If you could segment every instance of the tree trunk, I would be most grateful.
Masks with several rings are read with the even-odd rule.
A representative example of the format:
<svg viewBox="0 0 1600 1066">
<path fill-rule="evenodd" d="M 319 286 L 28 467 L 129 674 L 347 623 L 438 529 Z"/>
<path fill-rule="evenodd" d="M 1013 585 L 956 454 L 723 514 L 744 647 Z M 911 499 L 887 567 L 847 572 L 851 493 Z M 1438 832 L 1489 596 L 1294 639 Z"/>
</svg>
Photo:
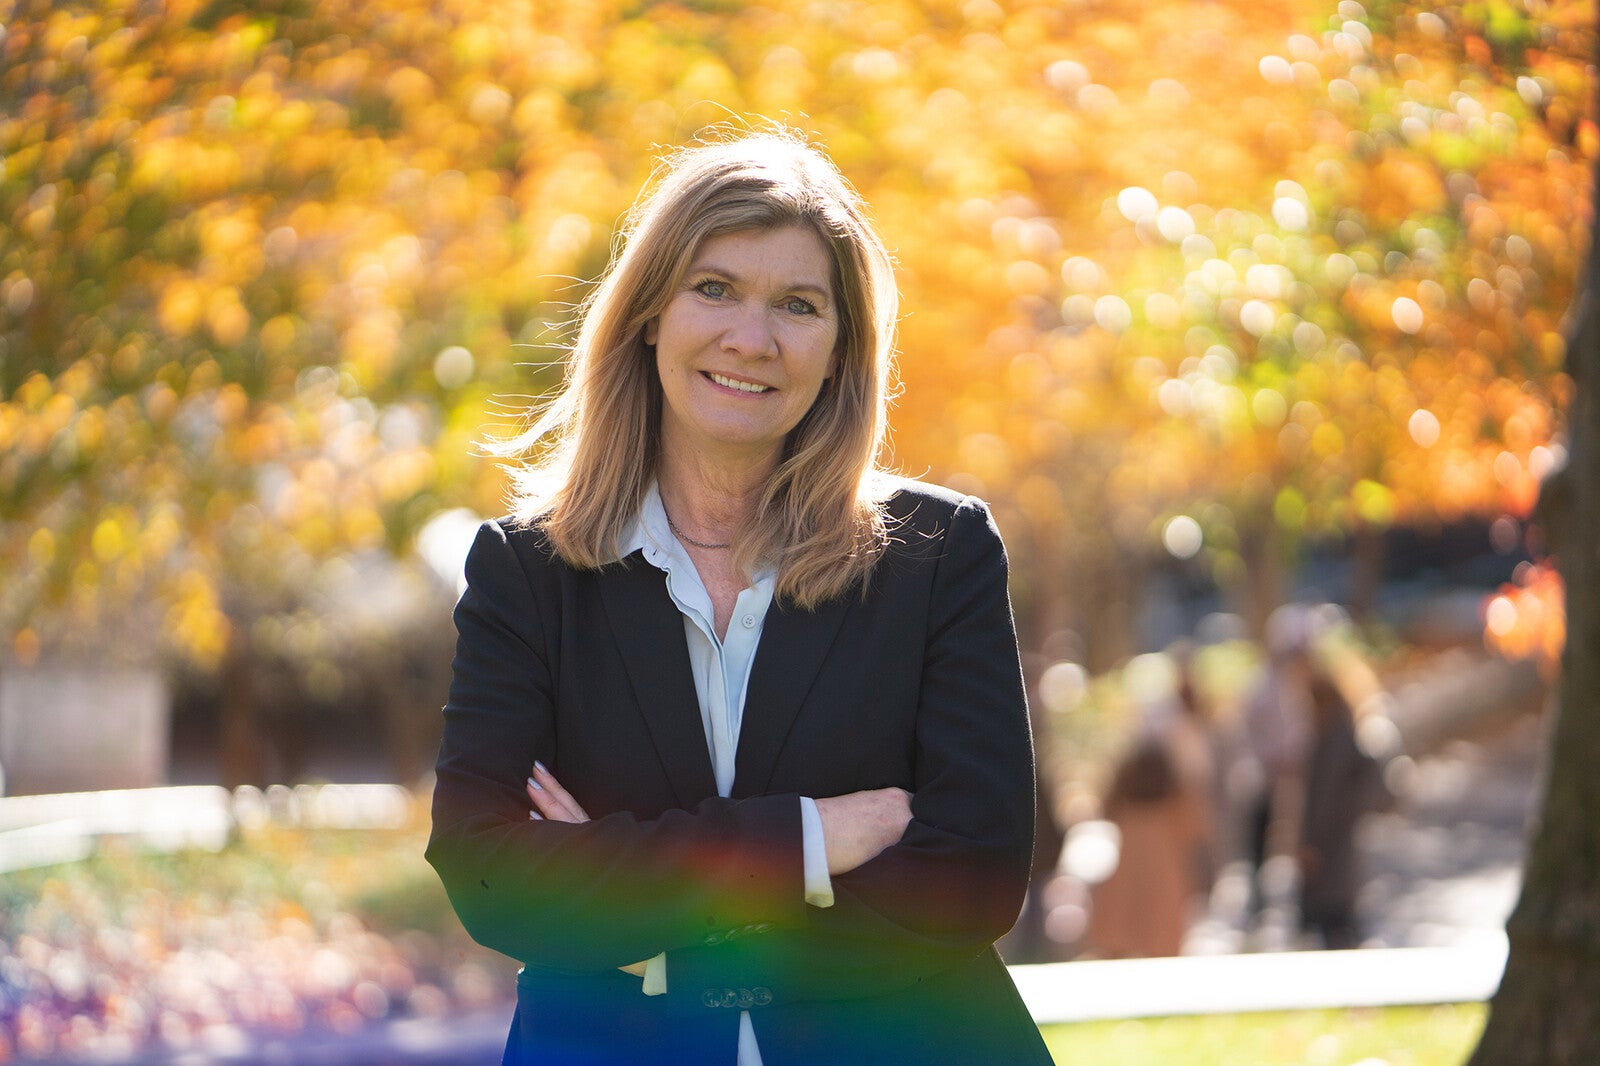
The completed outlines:
<svg viewBox="0 0 1600 1066">
<path fill-rule="evenodd" d="M 1351 576 L 1349 599 L 1350 612 L 1357 623 L 1366 626 L 1375 619 L 1386 559 L 1385 530 L 1362 522 L 1352 533 L 1350 542 Z"/>
<path fill-rule="evenodd" d="M 1237 590 L 1239 613 L 1243 619 L 1247 633 L 1258 642 L 1264 639 L 1269 619 L 1275 609 L 1285 602 L 1287 587 L 1286 547 L 1281 533 L 1269 513 L 1256 520 L 1246 520 L 1240 527 L 1240 548 L 1245 576 Z"/>
<path fill-rule="evenodd" d="M 220 776 L 224 785 L 231 788 L 244 784 L 267 785 L 263 738 L 257 724 L 257 665 L 255 653 L 243 624 L 231 619 L 233 625 L 221 668 L 219 704 L 220 730 Z"/>
<path fill-rule="evenodd" d="M 1593 247 L 1569 342 L 1568 365 L 1575 382 L 1567 466 L 1543 486 L 1539 509 L 1566 586 L 1567 635 L 1550 750 L 1546 792 L 1528 856 L 1521 898 L 1507 925 L 1510 953 L 1502 984 L 1493 998 L 1488 1023 L 1468 1066 L 1592 1066 L 1600 1061 L 1600 778 L 1591 763 L 1600 746 L 1600 536 L 1600 374 L 1600 246 Z"/>
</svg>

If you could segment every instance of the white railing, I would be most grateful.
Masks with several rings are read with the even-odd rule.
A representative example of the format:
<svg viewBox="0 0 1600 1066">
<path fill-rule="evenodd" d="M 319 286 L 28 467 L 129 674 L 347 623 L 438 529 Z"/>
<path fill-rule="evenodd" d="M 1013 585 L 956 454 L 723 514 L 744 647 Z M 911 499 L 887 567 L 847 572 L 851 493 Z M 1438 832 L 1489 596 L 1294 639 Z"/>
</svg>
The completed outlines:
<svg viewBox="0 0 1600 1066">
<path fill-rule="evenodd" d="M 99 838 L 128 838 L 149 849 L 165 851 L 190 848 L 220 851 L 237 828 L 251 829 L 270 824 L 325 829 L 391 829 L 405 826 L 413 804 L 410 792 L 393 784 L 325 784 L 255 788 L 247 785 L 231 791 L 219 786 L 187 786 L 25 796 L 0 797 L 0 872 L 81 860 L 90 854 Z"/>
<path fill-rule="evenodd" d="M 1497 990 L 1505 965 L 1508 944 L 1502 933 L 1488 933 L 1457 946 L 1192 956 L 1160 959 L 1101 960 L 1013 966 L 1009 969 L 1034 1019 L 1041 1024 L 1157 1016 L 1377 1007 L 1484 1002 Z"/>
</svg>

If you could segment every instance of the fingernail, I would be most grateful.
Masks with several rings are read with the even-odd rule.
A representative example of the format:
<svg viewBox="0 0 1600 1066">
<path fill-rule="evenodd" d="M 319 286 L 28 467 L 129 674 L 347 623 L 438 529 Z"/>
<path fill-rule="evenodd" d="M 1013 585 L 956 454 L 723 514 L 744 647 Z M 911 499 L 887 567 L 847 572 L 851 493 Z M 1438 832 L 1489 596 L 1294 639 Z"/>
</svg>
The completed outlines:
<svg viewBox="0 0 1600 1066">
<path fill-rule="evenodd" d="M 532 788 L 538 791 L 543 791 L 543 787 L 531 776 L 527 780 L 527 784 Z"/>
<path fill-rule="evenodd" d="M 532 820 L 543 820 L 542 816 L 537 811 L 529 810 L 529 818 Z"/>
<path fill-rule="evenodd" d="M 548 774 L 548 770 L 542 762 L 536 759 L 534 765 L 538 771 Z"/>
</svg>

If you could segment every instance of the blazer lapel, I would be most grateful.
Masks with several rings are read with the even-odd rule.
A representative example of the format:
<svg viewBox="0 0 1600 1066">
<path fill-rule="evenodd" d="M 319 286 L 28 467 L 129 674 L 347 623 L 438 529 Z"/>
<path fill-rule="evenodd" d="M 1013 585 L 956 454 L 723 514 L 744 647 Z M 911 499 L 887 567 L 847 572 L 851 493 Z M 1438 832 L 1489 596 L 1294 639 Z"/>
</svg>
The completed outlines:
<svg viewBox="0 0 1600 1066">
<path fill-rule="evenodd" d="M 668 595 L 662 573 L 636 553 L 619 565 L 606 567 L 597 578 L 613 637 L 659 757 L 681 806 L 687 809 L 718 793 L 687 653 L 682 616 Z"/>
<path fill-rule="evenodd" d="M 737 751 L 732 795 L 737 798 L 761 795 L 767 789 L 784 742 L 836 636 L 852 599 L 848 594 L 828 602 L 815 611 L 805 611 L 775 600 L 767 614 L 748 685 Z"/>
</svg>

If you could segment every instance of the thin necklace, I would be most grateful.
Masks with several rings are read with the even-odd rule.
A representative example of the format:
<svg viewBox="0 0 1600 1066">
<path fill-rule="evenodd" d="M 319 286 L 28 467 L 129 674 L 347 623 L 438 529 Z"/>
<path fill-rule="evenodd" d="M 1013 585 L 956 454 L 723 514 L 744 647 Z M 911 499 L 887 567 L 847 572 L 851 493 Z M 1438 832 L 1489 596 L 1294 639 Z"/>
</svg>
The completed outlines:
<svg viewBox="0 0 1600 1066">
<path fill-rule="evenodd" d="M 681 540 L 695 547 L 708 550 L 723 550 L 731 547 L 731 543 L 707 543 L 693 538 L 688 535 L 674 523 L 663 507 L 663 512 L 666 516 L 669 527 L 674 534 Z"/>
</svg>

